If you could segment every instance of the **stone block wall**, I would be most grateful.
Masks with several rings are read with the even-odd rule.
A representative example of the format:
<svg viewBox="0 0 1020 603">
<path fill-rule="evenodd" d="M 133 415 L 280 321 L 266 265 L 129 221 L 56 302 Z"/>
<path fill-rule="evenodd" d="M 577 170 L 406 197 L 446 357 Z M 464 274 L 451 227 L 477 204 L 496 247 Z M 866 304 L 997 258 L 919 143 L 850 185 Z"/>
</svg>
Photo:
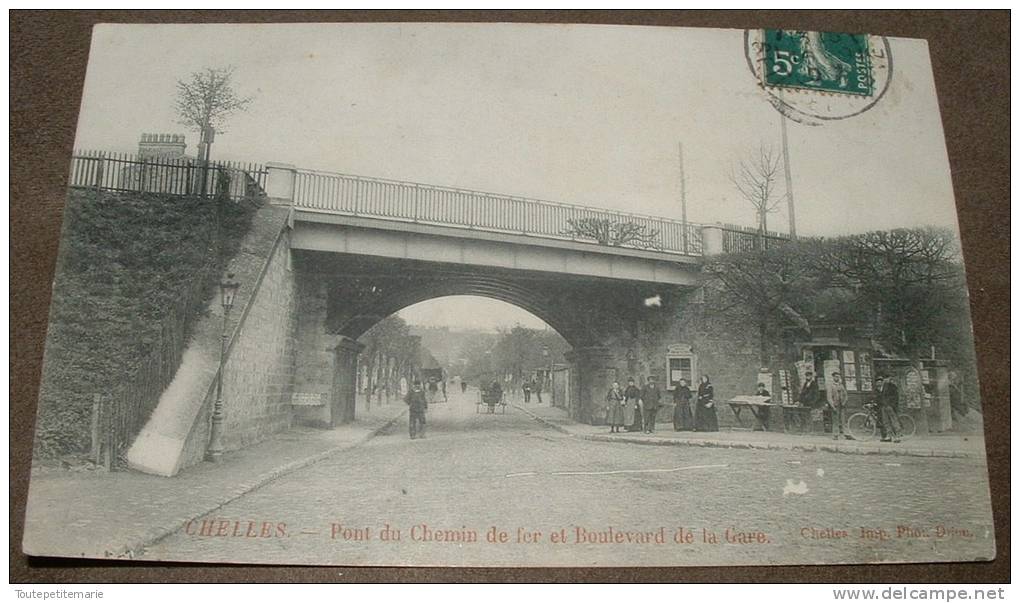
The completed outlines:
<svg viewBox="0 0 1020 603">
<path fill-rule="evenodd" d="M 286 209 L 267 207 L 261 210 L 241 251 L 230 263 L 229 269 L 242 284 L 229 320 L 233 334 L 225 365 L 223 391 L 224 406 L 223 443 L 226 451 L 243 448 L 289 428 L 292 423 L 291 396 L 295 356 L 295 303 L 297 294 L 294 273 L 291 269 L 288 230 L 284 227 Z M 206 394 L 182 448 L 180 467 L 188 467 L 204 460 L 209 441 L 211 419 L 215 396 L 215 368 Z M 210 319 L 220 324 L 222 310 L 217 300 L 210 308 Z"/>
<path fill-rule="evenodd" d="M 696 356 L 696 375 L 708 374 L 714 386 L 720 428 L 740 426 L 725 401 L 737 395 L 754 394 L 759 363 L 757 331 L 750 327 L 748 322 L 730 313 L 723 315 L 716 313 L 710 293 L 707 297 L 704 291 L 692 290 L 675 296 L 658 311 L 645 317 L 636 327 L 635 337 L 618 334 L 609 341 L 609 347 L 615 351 L 616 376 L 625 387 L 627 378 L 633 376 L 640 387 L 649 375 L 654 375 L 661 386 L 666 383 L 666 359 L 669 345 L 686 344 Z M 660 411 L 658 422 L 669 423 L 672 419 L 672 405 L 666 405 Z M 664 400 L 671 400 L 672 392 L 664 392 Z M 696 391 L 696 382 L 691 389 Z"/>
<path fill-rule="evenodd" d="M 664 365 L 667 343 L 682 343 L 690 345 L 697 360 L 697 378 L 705 374 L 709 375 L 715 391 L 716 406 L 720 427 L 733 427 L 739 425 L 726 401 L 738 395 L 752 395 L 756 389 L 758 371 L 760 366 L 758 332 L 751 324 L 730 313 L 722 317 L 714 311 L 711 295 L 696 292 L 689 295 L 678 309 L 675 337 L 675 341 L 661 343 L 658 352 Z M 693 384 L 691 390 L 696 390 L 697 384 Z M 751 421 L 751 417 L 745 417 L 745 421 Z"/>
<path fill-rule="evenodd" d="M 310 272 L 297 271 L 296 284 L 297 297 L 296 306 L 295 338 L 297 342 L 292 395 L 294 406 L 294 423 L 322 427 L 329 427 L 332 390 L 334 372 L 336 336 L 326 333 L 327 284 L 320 275 Z"/>
<path fill-rule="evenodd" d="M 292 378 L 294 370 L 294 309 L 296 292 L 293 273 L 289 264 L 289 244 L 284 233 L 269 259 L 256 292 L 238 328 L 224 371 L 224 448 L 229 451 L 243 448 L 290 427 L 291 423 L 290 399 Z"/>
</svg>

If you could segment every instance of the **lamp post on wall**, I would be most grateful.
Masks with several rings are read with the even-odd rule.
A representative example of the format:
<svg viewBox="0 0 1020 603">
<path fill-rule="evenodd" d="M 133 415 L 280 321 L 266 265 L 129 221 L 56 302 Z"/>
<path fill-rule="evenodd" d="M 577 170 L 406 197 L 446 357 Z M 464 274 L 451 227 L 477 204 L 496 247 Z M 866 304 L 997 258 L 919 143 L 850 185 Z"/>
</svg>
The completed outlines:
<svg viewBox="0 0 1020 603">
<path fill-rule="evenodd" d="M 222 460 L 223 448 L 222 435 L 223 413 L 223 398 L 222 394 L 227 340 L 227 328 L 229 317 L 240 283 L 233 280 L 234 274 L 230 273 L 219 285 L 223 310 L 223 319 L 221 331 L 221 343 L 219 365 L 219 369 L 217 373 L 216 396 L 213 409 L 209 444 L 207 452 L 207 459 L 217 464 Z"/>
</svg>

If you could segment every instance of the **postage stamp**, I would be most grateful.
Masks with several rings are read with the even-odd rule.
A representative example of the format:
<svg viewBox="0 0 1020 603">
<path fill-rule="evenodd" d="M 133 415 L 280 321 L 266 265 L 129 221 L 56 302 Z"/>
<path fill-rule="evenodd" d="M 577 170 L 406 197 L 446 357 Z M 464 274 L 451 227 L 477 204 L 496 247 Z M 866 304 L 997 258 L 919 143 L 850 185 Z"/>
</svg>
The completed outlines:
<svg viewBox="0 0 1020 603">
<path fill-rule="evenodd" d="M 744 31 L 745 55 L 749 70 L 772 105 L 788 118 L 803 124 L 815 126 L 860 115 L 876 106 L 886 94 L 893 74 L 893 63 L 888 40 L 884 37 L 854 34 L 772 29 Z"/>
<path fill-rule="evenodd" d="M 763 77 L 765 85 L 774 87 L 797 88 L 867 96 L 873 96 L 874 90 L 868 36 L 863 34 L 852 34 L 772 29 L 765 29 L 763 36 L 765 45 Z"/>
</svg>

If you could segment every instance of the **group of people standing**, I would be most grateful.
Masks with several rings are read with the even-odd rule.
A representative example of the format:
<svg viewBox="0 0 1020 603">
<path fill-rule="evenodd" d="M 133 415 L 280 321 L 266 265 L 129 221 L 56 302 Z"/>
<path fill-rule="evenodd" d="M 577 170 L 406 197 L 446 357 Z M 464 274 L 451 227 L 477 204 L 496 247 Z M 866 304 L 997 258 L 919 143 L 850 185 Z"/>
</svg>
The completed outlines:
<svg viewBox="0 0 1020 603">
<path fill-rule="evenodd" d="M 629 432 L 654 433 L 656 418 L 663 400 L 663 392 L 659 389 L 654 376 L 648 376 L 645 386 L 638 388 L 634 378 L 629 378 L 627 389 L 622 389 L 618 381 L 614 381 L 606 395 L 607 423 L 610 427 L 610 433 L 621 433 L 624 429 Z M 714 398 L 714 389 L 708 375 L 702 375 L 696 394 L 691 390 L 686 380 L 682 378 L 672 392 L 672 400 L 674 405 L 673 426 L 676 431 L 719 431 Z M 693 410 L 690 402 L 697 395 Z"/>
<path fill-rule="evenodd" d="M 543 404 L 542 395 L 542 382 L 536 377 L 534 377 L 530 380 L 525 380 L 522 385 L 522 389 L 524 396 L 524 403 L 529 404 L 533 393 L 537 398 L 537 404 Z"/>
<path fill-rule="evenodd" d="M 882 442 L 901 442 L 901 429 L 898 417 L 899 391 L 893 379 L 885 375 L 879 375 L 875 383 L 875 396 L 873 402 L 876 406 L 876 414 Z M 833 371 L 826 385 L 825 402 L 832 414 L 832 439 L 853 439 L 844 431 L 849 397 L 841 372 Z M 798 398 L 800 405 L 812 408 L 822 407 L 822 398 L 818 383 L 812 371 L 808 370 Z"/>
</svg>

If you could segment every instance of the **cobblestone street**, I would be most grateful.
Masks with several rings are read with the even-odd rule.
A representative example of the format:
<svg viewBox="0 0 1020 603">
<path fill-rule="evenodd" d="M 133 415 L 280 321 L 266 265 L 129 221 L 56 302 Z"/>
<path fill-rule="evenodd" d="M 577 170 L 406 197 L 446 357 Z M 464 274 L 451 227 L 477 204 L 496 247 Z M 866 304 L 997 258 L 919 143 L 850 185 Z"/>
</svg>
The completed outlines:
<svg viewBox="0 0 1020 603">
<path fill-rule="evenodd" d="M 143 559 L 360 565 L 614 565 L 799 564 L 971 560 L 993 556 L 992 522 L 983 458 L 929 458 L 839 454 L 793 450 L 752 450 L 679 446 L 651 446 L 583 440 L 557 431 L 512 408 L 504 415 L 475 414 L 473 391 L 429 409 L 427 439 L 410 441 L 403 421 L 364 444 L 284 476 L 189 524 L 144 551 Z"/>
</svg>

